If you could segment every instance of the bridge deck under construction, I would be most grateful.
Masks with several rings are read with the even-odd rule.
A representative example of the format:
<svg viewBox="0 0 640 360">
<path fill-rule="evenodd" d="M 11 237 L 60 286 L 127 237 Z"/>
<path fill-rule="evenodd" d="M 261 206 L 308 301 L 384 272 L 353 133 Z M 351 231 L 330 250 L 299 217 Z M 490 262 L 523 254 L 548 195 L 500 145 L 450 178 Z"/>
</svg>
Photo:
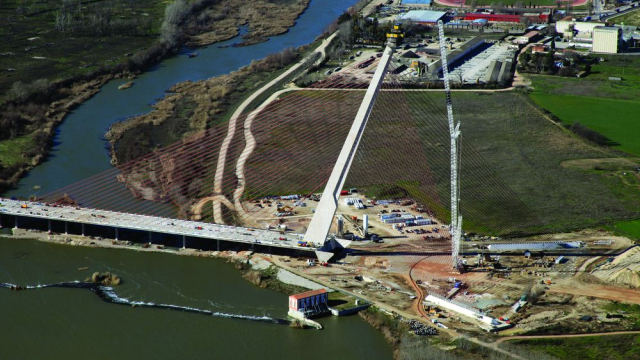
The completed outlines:
<svg viewBox="0 0 640 360">
<path fill-rule="evenodd" d="M 298 242 L 303 236 L 299 234 L 284 234 L 275 231 L 232 226 L 193 221 L 181 220 L 145 215 L 132 214 L 101 210 L 14 200 L 0 199 L 0 215 L 10 215 L 18 218 L 23 217 L 63 222 L 110 227 L 116 229 L 116 238 L 118 229 L 124 229 L 167 234 L 205 239 L 218 240 L 255 245 L 270 246 L 301 251 L 314 252 L 317 248 L 300 246 Z"/>
</svg>

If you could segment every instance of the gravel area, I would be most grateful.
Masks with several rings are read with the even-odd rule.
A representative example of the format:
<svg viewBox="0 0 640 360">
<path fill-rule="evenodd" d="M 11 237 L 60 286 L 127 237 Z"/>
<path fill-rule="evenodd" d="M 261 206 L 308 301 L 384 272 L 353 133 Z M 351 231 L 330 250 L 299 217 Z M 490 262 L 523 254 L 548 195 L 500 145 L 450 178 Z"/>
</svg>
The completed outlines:
<svg viewBox="0 0 640 360">
<path fill-rule="evenodd" d="M 277 274 L 277 279 L 282 282 L 288 284 L 295 285 L 307 288 L 313 290 L 322 289 L 326 289 L 329 293 L 334 290 L 326 287 L 304 278 L 288 271 L 280 268 Z"/>
</svg>

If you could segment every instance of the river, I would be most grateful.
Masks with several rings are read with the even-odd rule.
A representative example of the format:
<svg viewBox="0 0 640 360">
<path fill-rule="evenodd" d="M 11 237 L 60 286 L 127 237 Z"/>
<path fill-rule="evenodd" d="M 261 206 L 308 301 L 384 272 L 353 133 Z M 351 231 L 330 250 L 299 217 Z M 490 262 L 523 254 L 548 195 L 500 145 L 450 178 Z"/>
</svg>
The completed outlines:
<svg viewBox="0 0 640 360">
<path fill-rule="evenodd" d="M 277 36 L 271 37 L 269 41 L 249 46 L 220 48 L 219 46 L 230 45 L 241 42 L 238 38 L 215 44 L 199 50 L 200 56 L 190 59 L 186 55 L 194 50 L 185 49 L 177 56 L 165 60 L 136 78 L 134 86 L 127 90 L 117 90 L 118 86 L 128 81 L 123 79 L 111 81 L 102 87 L 99 93 L 71 112 L 61 125 L 57 128 L 53 147 L 47 159 L 23 177 L 15 187 L 6 192 L 4 196 L 28 197 L 33 194 L 38 195 L 47 193 L 104 171 L 110 168 L 107 145 L 103 137 L 111 124 L 129 117 L 150 112 L 155 101 L 163 96 L 168 88 L 179 82 L 189 80 L 195 81 L 232 72 L 256 60 L 286 48 L 295 47 L 311 43 L 332 22 L 351 5 L 355 4 L 357 0 L 312 0 L 308 8 L 298 19 L 295 26 L 287 33 Z M 33 190 L 38 185 L 40 190 Z"/>
<path fill-rule="evenodd" d="M 301 357 L 312 359 L 387 359 L 391 357 L 391 349 L 382 336 L 358 317 L 327 317 L 319 320 L 326 330 L 297 330 L 286 326 L 158 309 L 136 308 L 106 303 L 87 289 L 52 288 L 18 292 L 0 288 L 0 337 L 3 341 L 2 358 L 202 358 L 225 359 L 285 359 Z M 180 305 L 238 315 L 286 317 L 287 295 L 259 288 L 242 279 L 238 271 L 224 260 L 187 257 L 163 254 L 64 246 L 29 240 L 8 239 L 0 237 L 0 282 L 33 285 L 85 279 L 94 271 L 111 271 L 123 277 L 125 283 L 115 288 L 117 295 L 134 300 Z M 26 196 L 46 193 L 109 169 L 109 159 L 103 135 L 113 122 L 150 111 L 152 103 L 164 95 L 165 90 L 180 81 L 197 80 L 228 73 L 277 51 L 310 43 L 355 0 L 312 0 L 309 7 L 289 32 L 253 46 L 218 48 L 241 41 L 234 39 L 199 50 L 199 57 L 189 59 L 185 55 L 193 50 L 186 49 L 178 56 L 166 60 L 138 77 L 130 90 L 121 91 L 116 88 L 126 80 L 115 80 L 106 84 L 98 94 L 71 112 L 62 125 L 58 127 L 50 156 L 3 196 Z"/>
<path fill-rule="evenodd" d="M 1 358 L 9 359 L 26 358 L 68 359 L 81 358 L 107 359 L 140 358 L 289 359 L 303 357 L 309 359 L 391 359 L 391 350 L 380 333 L 372 328 L 357 316 L 320 318 L 325 330 L 297 330 L 287 326 L 229 318 L 222 318 L 160 309 L 131 307 L 106 303 L 87 289 L 51 288 L 17 292 L 0 288 L 0 336 L 3 345 Z M 110 271 L 122 276 L 124 283 L 114 288 L 119 296 L 132 300 L 188 306 L 235 315 L 263 316 L 286 318 L 287 296 L 274 291 L 258 288 L 242 278 L 235 268 L 221 259 L 201 258 L 121 250 L 65 246 L 29 240 L 0 238 L 0 281 L 23 285 L 34 285 L 84 279 L 95 271 Z"/>
</svg>

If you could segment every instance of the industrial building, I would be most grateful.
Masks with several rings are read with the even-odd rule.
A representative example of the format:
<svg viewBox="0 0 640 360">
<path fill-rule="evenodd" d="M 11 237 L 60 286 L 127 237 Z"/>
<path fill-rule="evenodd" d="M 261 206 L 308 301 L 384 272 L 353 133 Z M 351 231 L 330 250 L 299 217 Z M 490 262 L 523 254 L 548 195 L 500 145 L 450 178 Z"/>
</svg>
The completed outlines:
<svg viewBox="0 0 640 360">
<path fill-rule="evenodd" d="M 579 241 L 559 241 L 557 242 L 542 242 L 520 243 L 509 243 L 491 244 L 486 247 L 491 251 L 523 251 L 527 250 L 532 251 L 553 250 L 568 249 L 572 249 L 584 247 L 584 243 Z"/>
<path fill-rule="evenodd" d="M 316 290 L 313 290 L 302 293 L 291 295 L 289 298 L 289 306 L 288 315 L 296 318 L 307 318 L 325 313 L 329 311 L 328 306 L 328 292 L 324 289 L 320 289 Z"/>
<path fill-rule="evenodd" d="M 605 25 L 601 22 L 581 21 L 577 21 L 576 19 L 569 16 L 562 19 L 556 22 L 556 32 L 562 34 L 566 38 L 572 38 L 574 32 L 592 33 L 594 28 Z"/>
<path fill-rule="evenodd" d="M 482 47 L 486 47 L 485 40 L 478 37 L 474 37 L 469 40 L 462 45 L 457 49 L 451 52 L 448 56 L 447 60 L 449 68 L 450 69 L 454 68 L 454 64 L 457 62 L 462 61 L 465 57 L 469 56 L 475 52 L 479 52 Z M 442 75 L 442 63 L 440 59 L 429 65 L 430 71 L 430 76 L 436 78 L 440 78 Z"/>
<path fill-rule="evenodd" d="M 619 52 L 620 46 L 620 41 L 622 33 L 622 29 L 616 27 L 598 26 L 593 29 L 593 44 L 592 51 L 598 53 L 603 53 L 614 54 Z"/>
<path fill-rule="evenodd" d="M 522 16 L 520 15 L 496 14 L 480 13 L 467 13 L 464 17 L 464 21 L 474 21 L 479 19 L 483 19 L 491 22 L 508 23 L 520 23 Z"/>
<path fill-rule="evenodd" d="M 437 24 L 438 20 L 441 20 L 447 13 L 438 11 L 418 10 L 411 10 L 404 14 L 400 15 L 397 19 L 399 21 L 404 21 L 408 20 L 412 22 L 417 24 L 428 25 L 433 25 Z"/>
<path fill-rule="evenodd" d="M 538 31 L 530 31 L 525 34 L 516 38 L 513 42 L 515 44 L 522 45 L 526 45 L 528 44 L 536 41 L 541 37 Z"/>
<path fill-rule="evenodd" d="M 508 59 L 496 60 L 491 62 L 483 80 L 487 83 L 507 83 L 512 79 L 513 59 Z"/>
<path fill-rule="evenodd" d="M 401 0 L 401 5 L 410 6 L 430 6 L 431 4 L 431 0 Z"/>
<path fill-rule="evenodd" d="M 431 303 L 469 318 L 477 321 L 479 326 L 486 331 L 493 332 L 503 330 L 511 327 L 512 325 L 486 315 L 480 310 L 468 304 L 449 299 L 443 296 L 432 293 L 425 298 L 426 303 Z"/>
</svg>

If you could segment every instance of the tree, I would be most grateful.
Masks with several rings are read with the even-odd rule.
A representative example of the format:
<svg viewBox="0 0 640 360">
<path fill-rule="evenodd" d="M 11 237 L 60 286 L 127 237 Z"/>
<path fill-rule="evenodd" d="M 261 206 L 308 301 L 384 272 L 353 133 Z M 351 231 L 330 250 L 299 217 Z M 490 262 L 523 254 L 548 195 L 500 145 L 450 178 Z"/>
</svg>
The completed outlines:
<svg viewBox="0 0 640 360">
<path fill-rule="evenodd" d="M 544 67 L 547 71 L 551 72 L 553 71 L 554 63 L 554 56 L 552 52 L 548 52 L 544 54 Z"/>
</svg>

